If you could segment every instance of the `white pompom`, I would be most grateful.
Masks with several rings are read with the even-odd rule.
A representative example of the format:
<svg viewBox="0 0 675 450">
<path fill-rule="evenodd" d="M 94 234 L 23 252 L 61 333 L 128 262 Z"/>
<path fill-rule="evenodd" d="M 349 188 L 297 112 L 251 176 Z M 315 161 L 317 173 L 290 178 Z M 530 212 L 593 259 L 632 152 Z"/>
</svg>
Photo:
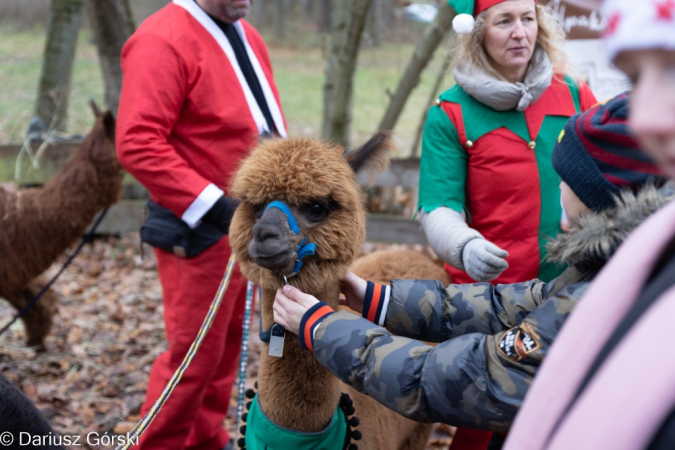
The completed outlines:
<svg viewBox="0 0 675 450">
<path fill-rule="evenodd" d="M 452 26 L 456 33 L 461 34 L 467 34 L 471 33 L 473 29 L 475 24 L 475 20 L 473 16 L 469 14 L 459 14 L 454 17 L 452 22 Z"/>
</svg>

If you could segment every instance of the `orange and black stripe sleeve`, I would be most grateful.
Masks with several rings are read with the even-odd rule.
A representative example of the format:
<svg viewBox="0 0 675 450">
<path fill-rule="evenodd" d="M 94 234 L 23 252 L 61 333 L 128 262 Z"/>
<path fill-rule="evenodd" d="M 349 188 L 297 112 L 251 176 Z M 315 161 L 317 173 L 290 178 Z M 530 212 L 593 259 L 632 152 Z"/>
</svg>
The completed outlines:
<svg viewBox="0 0 675 450">
<path fill-rule="evenodd" d="M 362 316 L 374 324 L 381 326 L 385 326 L 386 313 L 391 290 L 390 286 L 377 284 L 368 281 L 364 302 L 364 306 Z"/>
<path fill-rule="evenodd" d="M 299 336 L 301 347 L 307 350 L 314 351 L 314 331 L 326 317 L 335 312 L 326 302 L 320 302 L 315 305 L 306 311 L 301 320 L 299 331 Z"/>
</svg>

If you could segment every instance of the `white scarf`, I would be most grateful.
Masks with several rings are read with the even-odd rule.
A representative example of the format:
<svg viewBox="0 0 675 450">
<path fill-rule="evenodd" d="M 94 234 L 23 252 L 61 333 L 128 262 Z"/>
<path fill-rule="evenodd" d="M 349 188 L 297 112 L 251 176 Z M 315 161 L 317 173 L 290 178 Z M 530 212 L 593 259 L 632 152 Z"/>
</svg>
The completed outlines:
<svg viewBox="0 0 675 450">
<path fill-rule="evenodd" d="M 536 101 L 550 86 L 553 74 L 553 67 L 550 59 L 544 50 L 537 47 L 530 62 L 527 73 L 523 82 L 512 83 L 498 79 L 479 68 L 463 63 L 458 65 L 453 72 L 456 83 L 466 92 L 480 102 L 489 106 L 498 111 L 505 111 L 515 109 L 523 111 Z"/>
</svg>

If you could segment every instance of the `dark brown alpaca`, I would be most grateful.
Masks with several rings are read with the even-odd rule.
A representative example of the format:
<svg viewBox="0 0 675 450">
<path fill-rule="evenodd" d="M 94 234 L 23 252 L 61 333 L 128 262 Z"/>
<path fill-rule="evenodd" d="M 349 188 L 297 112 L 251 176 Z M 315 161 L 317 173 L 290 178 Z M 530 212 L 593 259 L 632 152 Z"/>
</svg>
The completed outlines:
<svg viewBox="0 0 675 450">
<path fill-rule="evenodd" d="M 121 189 L 121 167 L 116 159 L 114 143 L 115 121 L 110 112 L 102 113 L 92 104 L 97 119 L 92 130 L 58 175 L 41 187 L 10 192 L 0 188 L 0 296 L 5 298 L 19 311 L 45 284 L 45 279 L 40 275 L 66 250 L 81 236 L 98 211 L 118 201 Z M 58 295 L 49 289 L 32 308 L 22 317 L 26 330 L 28 345 L 44 348 L 44 340 L 52 325 L 53 316 L 57 309 Z"/>
<path fill-rule="evenodd" d="M 284 285 L 280 274 L 288 274 L 296 261 L 296 247 L 303 238 L 317 245 L 316 254 L 305 259 L 303 268 L 289 282 L 303 291 L 311 294 L 337 308 L 339 297 L 339 282 L 356 257 L 364 241 L 366 216 L 363 199 L 355 173 L 369 169 L 382 172 L 388 161 L 388 151 L 394 147 L 387 134 L 380 133 L 362 147 L 344 157 L 342 147 L 308 139 L 274 140 L 263 142 L 245 161 L 235 177 L 231 192 L 242 201 L 234 216 L 229 232 L 230 242 L 245 276 L 261 286 L 263 290 L 261 308 L 263 329 L 269 329 L 273 323 L 272 308 L 276 289 Z M 301 349 L 297 336 L 287 333 L 282 358 L 268 357 L 268 346 L 263 347 L 260 361 L 258 398 L 264 414 L 279 426 L 304 432 L 316 432 L 325 428 L 334 414 L 341 392 L 347 392 L 353 399 L 363 438 L 358 444 L 361 450 L 382 450 L 423 449 L 431 427 L 406 419 L 342 383 L 321 367 L 312 353 Z M 277 209 L 265 210 L 265 206 L 276 199 L 288 205 L 298 223 L 301 232 L 296 236 L 290 229 L 286 216 Z"/>
</svg>

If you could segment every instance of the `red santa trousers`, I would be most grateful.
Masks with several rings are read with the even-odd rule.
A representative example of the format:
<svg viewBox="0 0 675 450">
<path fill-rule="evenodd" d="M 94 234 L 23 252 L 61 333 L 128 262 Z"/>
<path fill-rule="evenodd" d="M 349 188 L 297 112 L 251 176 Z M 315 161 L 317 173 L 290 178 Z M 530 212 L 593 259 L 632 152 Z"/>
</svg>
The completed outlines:
<svg viewBox="0 0 675 450">
<path fill-rule="evenodd" d="M 229 440 L 229 436 L 223 425 L 223 420 L 228 410 L 231 391 L 239 359 L 247 281 L 236 267 L 215 319 L 199 350 L 177 386 L 151 425 L 142 436 L 136 449 L 178 450 L 187 449 L 220 450 Z M 164 318 L 169 348 L 154 362 L 150 375 L 145 402 L 141 411 L 144 415 L 155 402 L 182 361 L 196 337 L 216 293 L 225 271 L 231 252 L 227 238 L 223 238 L 219 242 L 193 258 L 185 259 L 159 249 L 155 249 L 163 292 Z"/>
</svg>

